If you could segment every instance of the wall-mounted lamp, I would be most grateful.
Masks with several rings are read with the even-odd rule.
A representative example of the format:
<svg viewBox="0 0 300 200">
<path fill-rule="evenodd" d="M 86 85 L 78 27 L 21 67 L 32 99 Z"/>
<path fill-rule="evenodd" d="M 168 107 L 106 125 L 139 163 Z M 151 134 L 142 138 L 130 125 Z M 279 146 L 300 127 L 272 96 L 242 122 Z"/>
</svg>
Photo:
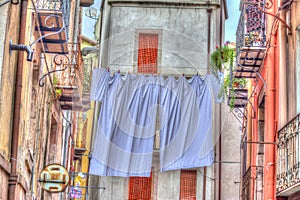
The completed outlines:
<svg viewBox="0 0 300 200">
<path fill-rule="evenodd" d="M 33 57 L 33 51 L 30 46 L 28 46 L 21 44 L 14 44 L 13 45 L 12 40 L 10 40 L 10 54 L 11 52 L 11 51 L 16 50 L 26 51 L 27 53 L 27 61 L 32 61 Z"/>
</svg>

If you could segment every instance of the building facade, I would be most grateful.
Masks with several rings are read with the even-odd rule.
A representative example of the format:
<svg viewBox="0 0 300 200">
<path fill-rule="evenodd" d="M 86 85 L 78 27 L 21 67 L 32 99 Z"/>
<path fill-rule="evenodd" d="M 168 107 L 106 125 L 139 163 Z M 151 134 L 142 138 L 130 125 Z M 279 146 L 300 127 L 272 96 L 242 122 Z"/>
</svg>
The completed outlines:
<svg viewBox="0 0 300 200">
<path fill-rule="evenodd" d="M 244 121 L 242 142 L 241 145 L 243 154 L 242 164 L 241 199 L 298 199 L 297 193 L 298 173 L 297 161 L 298 157 L 298 141 L 297 137 L 299 130 L 297 123 L 298 117 L 298 83 L 299 45 L 298 37 L 299 15 L 297 12 L 300 4 L 296 1 L 257 1 L 243 0 L 241 3 L 241 15 L 237 33 L 237 66 L 234 72 L 234 76 L 241 78 L 243 77 L 249 79 L 251 84 L 248 87 L 248 92 L 243 117 Z"/>
<path fill-rule="evenodd" d="M 209 72 L 209 56 L 216 46 L 223 45 L 224 29 L 224 22 L 227 17 L 226 1 L 119 1 L 109 0 L 102 2 L 101 9 L 102 9 L 100 25 L 100 50 L 99 67 L 109 69 L 112 74 L 119 72 L 123 74 L 127 73 L 148 75 L 177 76 L 184 74 L 187 78 L 197 74 L 204 76 Z M 88 185 L 97 185 L 106 189 L 97 191 L 91 189 L 88 193 L 96 199 L 102 198 L 107 199 L 234 199 L 239 197 L 239 180 L 240 158 L 239 153 L 234 153 L 239 147 L 240 136 L 237 131 L 239 127 L 235 121 L 229 125 L 224 125 L 227 121 L 232 121 L 233 115 L 229 114 L 229 109 L 214 104 L 213 119 L 216 123 L 213 128 L 215 147 L 215 162 L 214 166 L 185 170 L 179 170 L 164 172 L 159 172 L 159 140 L 159 130 L 156 131 L 151 177 L 131 177 L 127 178 L 117 177 L 91 177 Z M 95 104 L 94 127 L 96 127 L 100 107 L 100 103 Z"/>
<path fill-rule="evenodd" d="M 75 169 L 77 160 L 81 160 L 86 148 L 86 142 L 87 122 L 86 111 L 90 109 L 87 91 L 84 90 L 84 67 L 80 49 L 80 12 L 81 6 L 89 6 L 93 2 L 85 1 L 1 1 L 0 8 L 2 13 L 1 18 L 1 41 L 3 45 L 0 55 L 0 88 L 1 92 L 0 103 L 1 110 L 0 119 L 1 134 L 0 151 L 0 180 L 1 192 L 0 199 L 65 199 L 72 194 L 72 186 L 68 187 L 61 193 L 52 193 L 42 187 L 48 181 L 39 175 L 47 165 L 56 164 L 64 166 L 70 174 L 70 185 L 74 184 Z"/>
</svg>

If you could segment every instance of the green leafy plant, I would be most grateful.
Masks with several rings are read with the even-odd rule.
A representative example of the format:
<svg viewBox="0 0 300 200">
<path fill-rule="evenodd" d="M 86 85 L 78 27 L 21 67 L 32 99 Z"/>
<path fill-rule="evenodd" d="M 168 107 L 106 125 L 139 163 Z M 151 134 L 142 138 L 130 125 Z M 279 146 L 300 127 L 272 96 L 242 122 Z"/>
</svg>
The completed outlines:
<svg viewBox="0 0 300 200">
<path fill-rule="evenodd" d="M 53 85 L 58 85 L 58 78 L 54 76 L 53 79 L 52 83 L 53 81 Z"/>
<path fill-rule="evenodd" d="M 234 49 L 229 47 L 229 41 L 228 41 L 223 45 L 225 46 L 218 47 L 220 46 L 216 46 L 216 50 L 211 54 L 210 59 L 210 69 L 211 73 L 218 77 L 218 72 L 223 72 L 225 67 L 229 65 L 231 66 L 233 65 L 235 53 Z"/>
<path fill-rule="evenodd" d="M 222 88 L 219 94 L 219 97 L 223 96 L 225 94 L 226 97 L 229 97 L 230 95 L 230 99 L 228 103 L 230 108 L 233 109 L 235 102 L 236 98 L 235 98 L 237 94 L 236 93 L 235 89 L 241 88 L 245 88 L 247 83 L 247 82 L 245 78 L 238 78 L 234 77 L 230 78 L 230 74 L 227 74 L 224 79 Z"/>
<path fill-rule="evenodd" d="M 62 89 L 60 88 L 56 88 L 55 91 L 57 99 L 59 99 L 62 94 Z"/>
</svg>

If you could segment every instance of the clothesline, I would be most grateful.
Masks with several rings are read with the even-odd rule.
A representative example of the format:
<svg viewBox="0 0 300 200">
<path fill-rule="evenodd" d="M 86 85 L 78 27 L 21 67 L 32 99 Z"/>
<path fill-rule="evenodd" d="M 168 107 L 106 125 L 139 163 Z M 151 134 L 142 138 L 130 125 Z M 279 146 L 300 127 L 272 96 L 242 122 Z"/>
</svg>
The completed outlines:
<svg viewBox="0 0 300 200">
<path fill-rule="evenodd" d="M 199 76 L 205 79 L 205 77 L 211 73 L 204 74 L 206 75 L 201 75 L 201 74 L 197 72 L 197 73 L 190 74 L 182 73 L 177 73 L 171 74 L 173 73 L 164 74 L 160 73 L 152 74 L 138 73 L 129 71 L 127 72 L 123 72 L 119 69 L 117 70 L 113 70 L 109 68 L 102 68 L 109 71 L 111 76 L 114 76 L 114 74 L 119 73 L 121 76 L 125 76 L 130 74 L 134 75 L 149 76 L 156 76 L 169 77 L 171 76 L 177 78 L 177 79 L 181 77 L 182 76 L 186 77 L 188 79 L 193 77 L 194 76 Z M 206 68 L 197 68 L 200 69 L 208 69 Z"/>
<path fill-rule="evenodd" d="M 166 80 L 161 76 L 152 76 L 146 77 L 142 75 L 135 75 L 129 74 L 123 78 L 119 72 L 111 76 L 109 71 L 105 69 L 95 69 L 93 72 L 91 94 L 91 100 L 102 101 L 95 142 L 95 149 L 92 156 L 90 173 L 103 176 L 149 176 L 151 169 L 156 117 L 159 115 L 160 122 L 160 167 L 161 171 L 208 166 L 213 164 L 212 121 L 212 98 L 210 85 L 218 86 L 218 83 L 213 75 L 209 75 L 205 80 L 198 76 L 194 76 L 188 80 L 182 76 L 177 80 L 171 76 Z M 162 112 L 158 112 L 157 105 L 161 108 Z"/>
</svg>

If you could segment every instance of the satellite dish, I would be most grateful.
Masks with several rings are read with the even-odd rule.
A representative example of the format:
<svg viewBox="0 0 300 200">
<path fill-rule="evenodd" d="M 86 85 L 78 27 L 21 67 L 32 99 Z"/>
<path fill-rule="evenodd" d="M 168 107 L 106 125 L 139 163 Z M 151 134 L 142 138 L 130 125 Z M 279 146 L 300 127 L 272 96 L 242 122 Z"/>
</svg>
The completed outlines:
<svg viewBox="0 0 300 200">
<path fill-rule="evenodd" d="M 95 19 L 97 18 L 97 9 L 93 7 L 89 7 L 89 8 L 85 10 L 85 15 L 90 18 Z"/>
</svg>

